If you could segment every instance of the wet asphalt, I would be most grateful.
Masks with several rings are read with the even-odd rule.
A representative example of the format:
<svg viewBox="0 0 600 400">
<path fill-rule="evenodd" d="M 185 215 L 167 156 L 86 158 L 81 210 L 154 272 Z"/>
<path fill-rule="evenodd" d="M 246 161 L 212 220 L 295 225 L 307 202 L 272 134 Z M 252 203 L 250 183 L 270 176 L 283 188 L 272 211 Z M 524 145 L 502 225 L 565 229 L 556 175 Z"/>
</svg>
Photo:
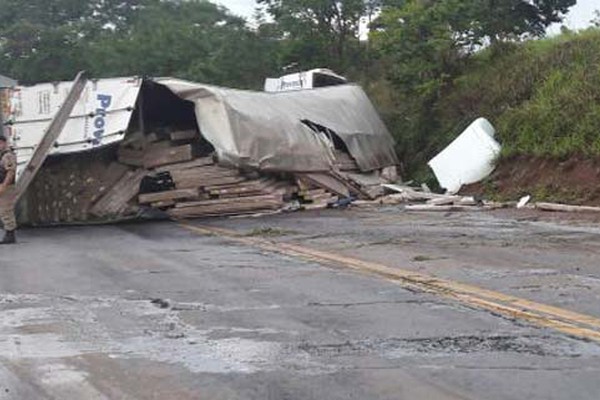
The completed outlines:
<svg viewBox="0 0 600 400">
<path fill-rule="evenodd" d="M 416 292 L 377 277 L 268 252 L 215 237 L 198 235 L 167 221 L 116 225 L 23 230 L 19 246 L 0 249 L 0 399 L 320 399 L 598 399 L 600 388 L 600 345 L 492 314 L 425 293 Z M 280 242 L 290 242 L 468 283 L 600 317 L 599 229 L 595 225 L 524 220 L 490 214 L 407 214 L 394 207 L 374 210 L 312 212 L 244 219 L 194 221 Z"/>
</svg>

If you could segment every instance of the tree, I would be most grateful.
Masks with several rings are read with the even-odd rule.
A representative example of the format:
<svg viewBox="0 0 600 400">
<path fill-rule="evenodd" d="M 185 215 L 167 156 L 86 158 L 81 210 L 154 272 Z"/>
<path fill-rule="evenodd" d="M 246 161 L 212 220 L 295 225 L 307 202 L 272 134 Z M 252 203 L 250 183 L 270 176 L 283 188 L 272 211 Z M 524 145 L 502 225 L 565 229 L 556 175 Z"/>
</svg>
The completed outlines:
<svg viewBox="0 0 600 400">
<path fill-rule="evenodd" d="M 350 60 L 352 48 L 357 48 L 360 19 L 365 15 L 367 3 L 363 0 L 258 0 L 258 3 L 264 5 L 267 11 L 277 24 L 281 34 L 283 58 L 285 62 L 296 62 L 303 68 L 322 66 L 328 66 L 339 69 L 344 69 Z"/>
<path fill-rule="evenodd" d="M 468 20 L 463 18 L 464 2 L 459 0 L 450 0 L 433 4 L 419 0 L 408 0 L 399 7 L 386 7 L 379 18 L 372 25 L 372 32 L 370 37 L 376 49 L 387 61 L 387 75 L 391 82 L 409 95 L 418 95 L 426 98 L 436 94 L 443 85 L 446 79 L 456 73 L 462 54 L 462 50 L 469 40 L 461 40 L 456 28 L 460 26 L 462 31 L 467 29 L 460 24 L 469 24 Z"/>
<path fill-rule="evenodd" d="M 392 61 L 390 67 L 390 76 L 395 84 L 409 91 L 416 90 L 424 94 L 431 94 L 440 89 L 448 80 L 459 72 L 463 59 L 476 50 L 490 43 L 493 45 L 511 39 L 519 39 L 529 36 L 543 36 L 547 27 L 552 23 L 560 22 L 569 8 L 575 4 L 577 0 L 389 0 L 384 3 L 383 11 L 372 27 L 374 31 L 372 38 L 381 53 Z"/>
<path fill-rule="evenodd" d="M 516 38 L 521 38 L 528 35 L 536 37 L 544 36 L 548 26 L 561 22 L 570 8 L 576 4 L 577 0 L 469 0 L 469 16 L 475 22 L 472 27 L 475 38 L 487 38 L 493 42 Z"/>
<path fill-rule="evenodd" d="M 261 87 L 265 76 L 274 70 L 274 61 L 267 56 L 269 49 L 253 30 L 248 28 L 244 19 L 230 14 L 226 9 L 206 1 L 164 1 L 149 5 L 138 11 L 126 29 L 122 31 L 107 31 L 89 44 L 87 59 L 95 76 L 135 75 L 158 76 L 172 76 L 209 83 L 242 87 Z"/>
<path fill-rule="evenodd" d="M 595 10 L 594 13 L 594 17 L 592 21 L 591 20 L 592 25 L 598 28 L 600 28 L 600 10 Z"/>
<path fill-rule="evenodd" d="M 272 43 L 266 41 L 256 32 L 248 28 L 245 20 L 230 14 L 227 9 L 202 0 L 6 0 L 0 10 L 0 71 L 25 83 L 70 79 L 80 70 L 85 69 L 96 77 L 136 75 L 160 76 L 169 75 L 218 84 L 256 88 L 262 86 L 263 79 L 276 69 Z"/>
<path fill-rule="evenodd" d="M 93 37 L 105 32 L 123 29 L 129 24 L 134 13 L 147 4 L 155 3 L 159 0 L 28 0 L 4 0 L 0 11 L 0 67 L 4 73 L 17 77 L 24 83 L 30 83 L 42 80 L 70 79 L 79 70 L 88 68 L 85 55 L 86 45 Z"/>
</svg>

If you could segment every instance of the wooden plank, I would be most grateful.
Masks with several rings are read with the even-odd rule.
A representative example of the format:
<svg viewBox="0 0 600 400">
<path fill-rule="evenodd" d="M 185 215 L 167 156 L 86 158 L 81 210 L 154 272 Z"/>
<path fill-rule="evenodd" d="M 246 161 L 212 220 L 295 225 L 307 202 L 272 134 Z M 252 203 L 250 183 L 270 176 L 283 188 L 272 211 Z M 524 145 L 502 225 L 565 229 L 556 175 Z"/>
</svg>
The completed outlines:
<svg viewBox="0 0 600 400">
<path fill-rule="evenodd" d="M 174 147 L 171 141 L 160 141 L 149 144 L 146 148 L 146 152 L 159 152 L 162 150 Z"/>
<path fill-rule="evenodd" d="M 488 211 L 492 209 L 492 207 L 484 206 L 470 206 L 448 205 L 443 206 L 427 205 L 407 205 L 405 208 L 406 211 L 421 212 L 452 212 L 475 211 Z"/>
<path fill-rule="evenodd" d="M 301 179 L 304 179 L 321 188 L 328 190 L 328 191 L 339 195 L 343 197 L 350 197 L 350 192 L 348 187 L 344 182 L 329 174 L 321 173 L 322 174 L 314 173 L 312 174 L 306 174 L 300 175 Z"/>
<path fill-rule="evenodd" d="M 190 179 L 175 181 L 176 186 L 178 189 L 193 188 L 201 187 L 214 186 L 221 184 L 225 185 L 244 182 L 246 178 L 239 176 L 232 177 L 228 177 L 207 179 L 201 180 Z"/>
<path fill-rule="evenodd" d="M 212 195 L 242 195 L 247 193 L 265 191 L 271 190 L 275 186 L 271 186 L 271 182 L 265 181 L 252 181 L 250 182 L 243 182 L 236 185 L 214 186 L 205 187 L 205 190 Z"/>
<path fill-rule="evenodd" d="M 139 187 L 143 177 L 149 173 L 145 170 L 137 170 L 135 171 L 129 171 L 102 197 L 95 203 L 90 211 L 94 216 L 101 217 L 114 216 L 118 215 L 126 209 L 129 201 L 133 199 L 139 192 Z"/>
<path fill-rule="evenodd" d="M 173 190 L 161 192 L 143 194 L 138 197 L 138 202 L 141 204 L 147 204 L 165 201 L 185 199 L 193 199 L 199 196 L 199 189 L 180 189 L 178 190 Z"/>
<path fill-rule="evenodd" d="M 565 205 L 566 204 L 548 203 L 541 202 L 539 203 L 535 203 L 535 208 L 545 211 L 565 212 L 574 213 L 587 212 L 591 213 L 600 212 L 600 207 L 585 206 Z"/>
<path fill-rule="evenodd" d="M 212 180 L 220 178 L 240 176 L 240 172 L 236 170 L 226 169 L 216 169 L 210 165 L 209 167 L 205 167 L 195 168 L 179 171 L 172 171 L 171 175 L 174 181 L 190 180 L 194 180 L 199 181 L 211 179 Z"/>
<path fill-rule="evenodd" d="M 132 166 L 137 167 L 143 167 L 144 161 L 144 152 L 140 150 L 136 149 L 120 147 L 118 150 L 118 161 L 123 164 Z"/>
<path fill-rule="evenodd" d="M 175 131 L 170 133 L 170 139 L 173 141 L 180 141 L 191 140 L 195 139 L 199 137 L 199 133 L 195 130 L 186 130 L 184 131 Z"/>
<path fill-rule="evenodd" d="M 302 197 L 308 197 L 322 195 L 327 193 L 328 192 L 324 189 L 314 189 L 310 190 L 303 190 L 299 192 L 299 196 Z"/>
<path fill-rule="evenodd" d="M 444 196 L 446 197 L 435 198 L 428 201 L 427 202 L 428 205 L 440 206 L 451 205 L 461 201 L 462 197 L 460 196 Z"/>
<path fill-rule="evenodd" d="M 263 191 L 258 190 L 254 190 L 256 191 L 252 191 L 243 193 L 234 194 L 236 193 L 223 194 L 215 195 L 211 195 L 211 196 L 214 200 L 216 196 L 217 199 L 230 199 L 234 198 L 241 199 L 248 197 L 252 197 L 259 196 L 267 194 L 271 194 L 272 193 L 267 193 Z"/>
<path fill-rule="evenodd" d="M 207 216 L 232 215 L 243 214 L 253 211 L 252 212 L 271 210 L 276 210 L 282 207 L 283 202 L 273 202 L 271 203 L 244 203 L 232 205 L 217 205 L 210 207 L 195 207 L 175 208 L 168 211 L 170 216 L 176 218 L 187 218 Z"/>
<path fill-rule="evenodd" d="M 328 207 L 328 203 L 317 203 L 313 204 L 303 204 L 301 208 L 307 211 L 318 210 L 327 209 Z"/>
<path fill-rule="evenodd" d="M 200 158 L 190 161 L 172 164 L 164 166 L 159 167 L 154 170 L 157 172 L 170 172 L 181 171 L 198 167 L 210 166 L 215 164 L 212 156 L 210 157 L 204 157 Z"/>
<path fill-rule="evenodd" d="M 149 169 L 165 165 L 174 164 L 193 160 L 193 150 L 192 145 L 186 145 L 162 149 L 162 148 L 152 150 L 150 149 L 144 156 L 144 168 Z"/>
<path fill-rule="evenodd" d="M 167 208 L 175 206 L 176 202 L 177 201 L 171 200 L 169 201 L 164 201 L 156 202 L 151 204 L 151 207 L 156 208 Z"/>
<path fill-rule="evenodd" d="M 191 202 L 178 203 L 175 208 L 198 207 L 227 204 L 246 203 L 256 203 L 274 201 L 282 202 L 281 196 L 275 195 L 262 195 L 258 196 L 239 198 L 221 199 L 205 200 L 201 201 Z"/>
<path fill-rule="evenodd" d="M 40 142 L 36 147 L 28 163 L 16 182 L 15 193 L 16 202 L 22 196 L 33 181 L 56 142 L 60 136 L 70 116 L 86 85 L 87 80 L 84 76 L 83 70 L 76 77 L 70 91 L 61 107 L 52 120 L 45 132 Z"/>
</svg>

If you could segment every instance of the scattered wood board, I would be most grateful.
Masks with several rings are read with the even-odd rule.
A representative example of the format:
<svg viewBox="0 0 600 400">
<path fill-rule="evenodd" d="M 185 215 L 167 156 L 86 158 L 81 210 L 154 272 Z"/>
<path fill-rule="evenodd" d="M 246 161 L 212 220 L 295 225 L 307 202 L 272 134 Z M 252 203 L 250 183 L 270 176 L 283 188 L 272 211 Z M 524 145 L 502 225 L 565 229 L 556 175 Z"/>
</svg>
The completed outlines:
<svg viewBox="0 0 600 400">
<path fill-rule="evenodd" d="M 146 169 L 150 169 L 165 165 L 174 164 L 193 160 L 193 150 L 192 145 L 186 145 L 168 148 L 150 149 L 144 156 L 144 166 Z"/>
<path fill-rule="evenodd" d="M 153 193 L 143 194 L 139 196 L 138 200 L 140 204 L 148 204 L 160 202 L 177 200 L 186 199 L 193 199 L 199 196 L 199 189 L 180 189 L 178 190 L 173 190 Z"/>
<path fill-rule="evenodd" d="M 566 204 L 548 203 L 541 202 L 539 203 L 535 203 L 535 208 L 544 211 L 564 212 L 575 213 L 583 213 L 587 212 L 591 213 L 600 212 L 600 207 L 585 206 L 565 205 Z"/>
<path fill-rule="evenodd" d="M 271 201 L 277 201 L 281 202 L 281 196 L 274 195 L 268 194 L 270 195 L 265 195 L 241 198 L 221 199 L 206 200 L 200 201 L 180 203 L 176 204 L 176 208 L 197 207 L 217 205 L 226 204 L 235 204 L 241 202 L 250 202 L 257 203 Z"/>
<path fill-rule="evenodd" d="M 167 165 L 156 168 L 155 171 L 159 173 L 162 172 L 169 172 L 182 171 L 199 167 L 209 166 L 214 165 L 214 161 L 212 156 L 210 157 L 204 157 L 200 158 L 190 161 L 172 164 Z"/>
<path fill-rule="evenodd" d="M 143 167 L 144 163 L 144 152 L 141 150 L 129 148 L 120 147 L 118 150 L 118 161 L 123 164 L 132 166 L 137 167 Z"/>
<path fill-rule="evenodd" d="M 329 174 L 321 173 L 312 173 L 310 174 L 305 174 L 299 175 L 300 178 L 306 180 L 315 185 L 343 197 L 350 197 L 350 191 L 345 183 L 334 176 Z"/>
<path fill-rule="evenodd" d="M 240 176 L 233 176 L 231 177 L 226 177 L 206 179 L 188 179 L 178 180 L 174 179 L 175 184 L 178 189 L 192 188 L 197 188 L 210 186 L 213 187 L 220 184 L 226 185 L 235 183 L 239 183 L 244 182 L 247 178 Z"/>
<path fill-rule="evenodd" d="M 148 172 L 145 170 L 137 170 L 135 171 L 129 171 L 101 198 L 95 203 L 90 211 L 92 214 L 98 217 L 105 217 L 118 215 L 127 208 L 128 202 L 138 194 L 141 181 Z"/>
</svg>

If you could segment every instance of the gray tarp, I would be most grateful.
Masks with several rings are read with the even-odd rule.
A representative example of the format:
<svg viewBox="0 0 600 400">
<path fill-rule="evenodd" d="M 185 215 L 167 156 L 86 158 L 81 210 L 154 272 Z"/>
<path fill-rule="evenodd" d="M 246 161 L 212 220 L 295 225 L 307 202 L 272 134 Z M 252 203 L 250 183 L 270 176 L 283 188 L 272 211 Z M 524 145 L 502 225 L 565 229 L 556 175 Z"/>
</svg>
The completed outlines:
<svg viewBox="0 0 600 400">
<path fill-rule="evenodd" d="M 240 167 L 247 166 L 265 170 L 296 172 L 327 171 L 331 169 L 333 159 L 331 150 L 322 136 L 316 133 L 301 121 L 307 120 L 332 130 L 342 139 L 362 170 L 369 171 L 399 164 L 394 149 L 394 141 L 367 96 L 358 85 L 346 85 L 302 91 L 279 93 L 254 92 L 222 88 L 168 78 L 155 80 L 182 98 L 194 102 L 200 130 L 204 136 L 215 148 L 221 160 Z"/>
</svg>

